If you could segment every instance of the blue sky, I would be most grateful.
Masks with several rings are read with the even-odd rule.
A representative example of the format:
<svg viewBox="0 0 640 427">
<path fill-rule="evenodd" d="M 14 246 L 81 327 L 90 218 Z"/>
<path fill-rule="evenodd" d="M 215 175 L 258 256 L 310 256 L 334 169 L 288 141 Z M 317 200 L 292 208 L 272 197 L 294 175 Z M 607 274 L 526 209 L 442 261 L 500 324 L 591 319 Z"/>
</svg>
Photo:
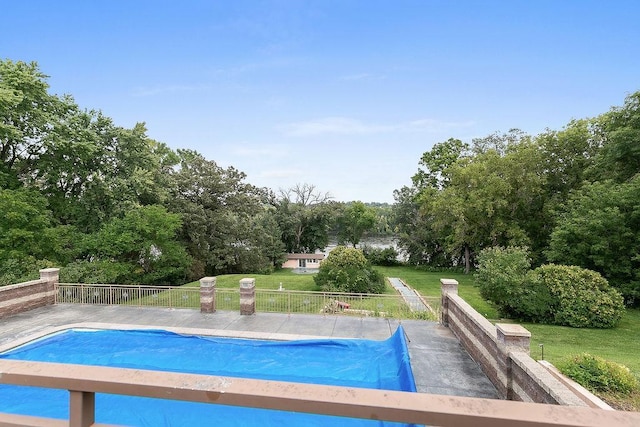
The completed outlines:
<svg viewBox="0 0 640 427">
<path fill-rule="evenodd" d="M 276 190 L 308 182 L 339 200 L 393 202 L 393 190 L 409 184 L 422 153 L 452 136 L 466 141 L 515 127 L 535 135 L 546 128 L 560 129 L 573 118 L 593 117 L 623 103 L 625 96 L 640 89 L 640 1 L 534 0 L 485 1 L 413 0 L 162 1 L 86 0 L 0 0 L 0 58 L 38 62 L 42 71 L 50 76 L 51 93 L 71 94 L 84 109 L 100 109 L 120 126 L 131 127 L 137 122 L 146 122 L 149 136 L 174 148 L 192 148 L 224 167 L 233 166 L 247 174 L 247 182 Z"/>
</svg>

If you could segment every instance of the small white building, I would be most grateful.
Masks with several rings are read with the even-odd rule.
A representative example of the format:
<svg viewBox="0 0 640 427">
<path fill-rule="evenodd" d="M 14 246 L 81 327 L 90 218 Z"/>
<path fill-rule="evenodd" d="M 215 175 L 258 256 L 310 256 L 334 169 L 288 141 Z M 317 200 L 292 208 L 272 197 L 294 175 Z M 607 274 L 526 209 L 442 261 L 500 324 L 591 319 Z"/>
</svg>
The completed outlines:
<svg viewBox="0 0 640 427">
<path fill-rule="evenodd" d="M 283 263 L 282 268 L 299 269 L 319 269 L 321 261 L 325 258 L 325 254 L 321 253 L 308 254 L 296 253 L 287 254 L 287 260 Z"/>
</svg>

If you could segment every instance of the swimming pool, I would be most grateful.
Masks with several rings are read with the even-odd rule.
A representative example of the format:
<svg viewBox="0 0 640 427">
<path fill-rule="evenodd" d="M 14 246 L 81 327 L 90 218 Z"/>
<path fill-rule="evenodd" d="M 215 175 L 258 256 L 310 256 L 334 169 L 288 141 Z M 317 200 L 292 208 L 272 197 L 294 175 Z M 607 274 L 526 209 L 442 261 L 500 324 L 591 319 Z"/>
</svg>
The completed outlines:
<svg viewBox="0 0 640 427">
<path fill-rule="evenodd" d="M 343 339 L 304 340 L 298 341 L 266 341 L 185 335 L 159 330 L 68 330 L 0 354 L 0 358 L 142 369 L 345 386 L 408 391 L 416 391 L 403 330 L 401 326 L 389 339 L 382 341 Z M 140 426 L 273 426 L 277 425 L 312 426 L 342 425 L 347 426 L 396 426 L 402 424 L 277 411 L 103 394 L 97 394 L 96 399 L 96 422 Z M 4 412 L 58 418 L 68 418 L 68 395 L 67 391 L 0 385 L 0 411 Z"/>
</svg>

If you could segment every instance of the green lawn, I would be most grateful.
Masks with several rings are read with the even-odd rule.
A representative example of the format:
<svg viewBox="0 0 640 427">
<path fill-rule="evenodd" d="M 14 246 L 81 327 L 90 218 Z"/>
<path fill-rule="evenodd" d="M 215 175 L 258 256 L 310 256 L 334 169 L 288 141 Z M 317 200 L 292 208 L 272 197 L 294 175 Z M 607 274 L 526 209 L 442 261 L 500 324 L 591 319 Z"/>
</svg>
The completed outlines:
<svg viewBox="0 0 640 427">
<path fill-rule="evenodd" d="M 489 319 L 498 319 L 498 314 L 494 307 L 480 297 L 478 289 L 474 284 L 473 275 L 466 275 L 461 273 L 447 272 L 431 272 L 405 266 L 399 266 L 397 267 L 375 267 L 386 277 L 398 277 L 425 296 L 432 297 L 438 297 L 441 295 L 440 282 L 440 278 L 454 279 L 459 282 L 459 288 L 458 292 L 460 296 L 482 314 Z"/>
<path fill-rule="evenodd" d="M 260 274 L 232 274 L 216 276 L 216 288 L 239 288 L 239 281 L 243 278 L 256 278 L 256 287 L 262 289 L 275 290 L 279 289 L 281 283 L 285 290 L 316 291 L 321 291 L 315 284 L 312 274 L 296 274 L 287 269 L 282 269 L 268 275 Z M 191 287 L 198 287 L 200 282 L 196 281 L 184 285 Z"/>
</svg>

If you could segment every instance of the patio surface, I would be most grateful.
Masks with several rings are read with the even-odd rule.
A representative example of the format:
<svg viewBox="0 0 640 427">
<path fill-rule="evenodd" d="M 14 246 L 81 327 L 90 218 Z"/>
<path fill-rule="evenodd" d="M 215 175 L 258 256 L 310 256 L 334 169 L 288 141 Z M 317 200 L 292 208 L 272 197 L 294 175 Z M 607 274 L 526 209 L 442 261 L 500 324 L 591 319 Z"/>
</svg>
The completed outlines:
<svg viewBox="0 0 640 427">
<path fill-rule="evenodd" d="M 269 313 L 260 313 L 250 316 L 241 316 L 238 312 L 223 311 L 207 314 L 192 309 L 142 308 L 137 307 L 58 304 L 19 314 L 0 320 L 0 350 L 30 338 L 67 325 L 93 327 L 150 328 L 164 328 L 179 332 L 267 339 L 332 338 L 360 338 L 382 340 L 391 336 L 400 323 L 406 334 L 414 377 L 418 392 L 449 395 L 498 399 L 495 388 L 449 330 L 438 323 L 418 320 L 398 320 L 379 318 Z"/>
</svg>

